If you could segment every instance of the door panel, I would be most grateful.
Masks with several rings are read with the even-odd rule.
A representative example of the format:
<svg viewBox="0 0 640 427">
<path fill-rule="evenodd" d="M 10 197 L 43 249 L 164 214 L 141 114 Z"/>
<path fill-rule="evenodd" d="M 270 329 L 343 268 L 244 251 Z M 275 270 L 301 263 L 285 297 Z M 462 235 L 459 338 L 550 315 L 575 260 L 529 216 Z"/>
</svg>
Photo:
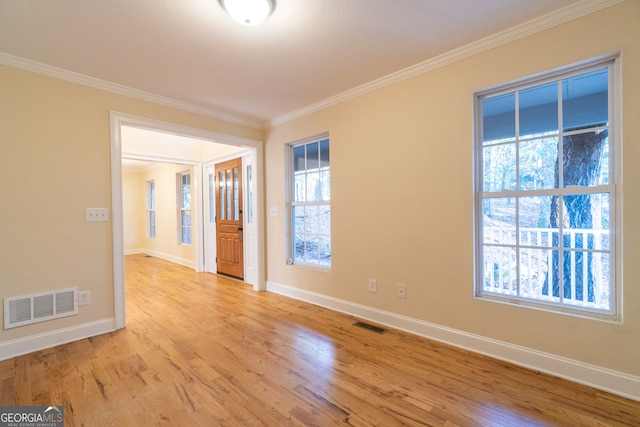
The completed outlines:
<svg viewBox="0 0 640 427">
<path fill-rule="evenodd" d="M 217 203 L 216 216 L 217 246 L 217 272 L 243 279 L 244 273 L 243 246 L 242 165 L 242 158 L 231 160 L 215 166 L 216 186 L 216 199 Z"/>
</svg>

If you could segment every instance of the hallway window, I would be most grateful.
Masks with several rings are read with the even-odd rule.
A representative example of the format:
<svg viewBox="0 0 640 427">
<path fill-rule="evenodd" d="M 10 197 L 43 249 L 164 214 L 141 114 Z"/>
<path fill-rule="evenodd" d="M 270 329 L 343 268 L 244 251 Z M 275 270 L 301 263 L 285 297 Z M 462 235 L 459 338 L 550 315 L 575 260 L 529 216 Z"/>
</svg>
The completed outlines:
<svg viewBox="0 0 640 427">
<path fill-rule="evenodd" d="M 324 135 L 288 146 L 290 163 L 289 200 L 290 225 L 291 237 L 289 255 L 290 262 L 297 264 L 304 264 L 327 268 L 331 266 L 331 221 L 329 135 Z"/>
<path fill-rule="evenodd" d="M 178 186 L 177 190 L 178 220 L 178 226 L 179 244 L 192 244 L 191 192 L 191 188 L 190 171 L 185 171 L 177 174 L 177 180 Z"/>
<path fill-rule="evenodd" d="M 146 182 L 146 191 L 147 195 L 146 199 L 147 219 L 147 238 L 156 238 L 156 215 L 155 192 L 155 180 L 151 180 Z"/>
</svg>

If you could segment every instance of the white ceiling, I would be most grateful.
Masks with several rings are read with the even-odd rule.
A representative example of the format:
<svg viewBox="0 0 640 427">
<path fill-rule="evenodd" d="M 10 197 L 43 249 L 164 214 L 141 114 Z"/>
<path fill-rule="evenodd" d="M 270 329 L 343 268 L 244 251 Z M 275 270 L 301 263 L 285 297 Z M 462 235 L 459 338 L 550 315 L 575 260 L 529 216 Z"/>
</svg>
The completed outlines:
<svg viewBox="0 0 640 427">
<path fill-rule="evenodd" d="M 33 61 L 243 119 L 264 126 L 280 118 L 386 76 L 532 20 L 599 8 L 613 0 L 277 0 L 274 13 L 259 27 L 240 26 L 226 14 L 216 0 L 0 0 L 0 53 Z"/>
</svg>

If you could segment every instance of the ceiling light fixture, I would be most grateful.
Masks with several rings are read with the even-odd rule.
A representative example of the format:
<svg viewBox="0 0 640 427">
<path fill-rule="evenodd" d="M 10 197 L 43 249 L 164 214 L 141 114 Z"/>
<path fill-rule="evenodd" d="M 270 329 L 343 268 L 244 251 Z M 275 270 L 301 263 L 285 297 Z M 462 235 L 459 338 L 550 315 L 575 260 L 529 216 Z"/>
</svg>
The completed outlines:
<svg viewBox="0 0 640 427">
<path fill-rule="evenodd" d="M 223 7 L 231 17 L 242 25 L 251 26 L 256 26 L 263 22 L 270 14 L 273 10 L 274 4 L 272 0 L 220 0 Z"/>
</svg>

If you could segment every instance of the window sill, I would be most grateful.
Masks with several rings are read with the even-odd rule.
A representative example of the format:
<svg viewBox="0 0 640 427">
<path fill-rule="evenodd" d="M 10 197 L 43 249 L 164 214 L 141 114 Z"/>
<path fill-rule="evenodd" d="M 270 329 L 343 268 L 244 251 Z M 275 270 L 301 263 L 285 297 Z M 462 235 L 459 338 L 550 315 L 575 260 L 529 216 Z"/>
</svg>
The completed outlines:
<svg viewBox="0 0 640 427">
<path fill-rule="evenodd" d="M 583 309 L 567 305 L 553 304 L 547 304 L 543 302 L 538 302 L 531 300 L 526 300 L 514 297 L 512 298 L 488 294 L 475 295 L 475 299 L 489 302 L 498 303 L 546 312 L 597 321 L 621 325 L 623 322 L 621 316 L 598 310 L 585 308 Z"/>
</svg>

